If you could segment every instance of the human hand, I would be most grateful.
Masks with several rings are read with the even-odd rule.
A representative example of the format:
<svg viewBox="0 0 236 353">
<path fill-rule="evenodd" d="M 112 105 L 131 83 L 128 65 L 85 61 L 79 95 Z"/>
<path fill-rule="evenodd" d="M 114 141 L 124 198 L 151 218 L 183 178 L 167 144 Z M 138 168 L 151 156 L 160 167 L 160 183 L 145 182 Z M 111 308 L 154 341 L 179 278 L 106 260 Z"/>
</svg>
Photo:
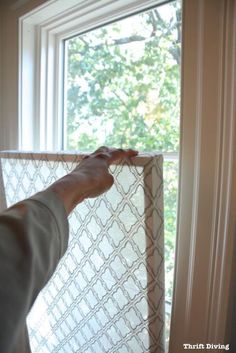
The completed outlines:
<svg viewBox="0 0 236 353">
<path fill-rule="evenodd" d="M 98 149 L 93 153 L 85 157 L 73 171 L 69 174 L 60 179 L 51 186 L 50 189 L 57 193 L 57 194 L 64 203 L 67 213 L 69 214 L 77 204 L 81 202 L 86 198 L 96 197 L 107 191 L 113 184 L 114 180 L 113 176 L 109 173 L 108 169 L 111 164 L 119 160 L 136 156 L 139 152 L 129 149 L 125 150 L 105 147 L 103 146 Z"/>
<path fill-rule="evenodd" d="M 110 165 L 114 162 L 119 160 L 136 156 L 138 152 L 131 149 L 123 150 L 125 149 L 118 149 L 105 147 L 103 146 L 98 149 L 93 153 L 85 157 L 79 165 L 75 169 L 72 173 L 78 174 L 84 181 L 86 185 L 84 185 L 86 192 L 86 197 L 95 197 L 105 192 L 113 185 L 114 181 L 113 176 L 109 173 L 108 169 Z"/>
</svg>

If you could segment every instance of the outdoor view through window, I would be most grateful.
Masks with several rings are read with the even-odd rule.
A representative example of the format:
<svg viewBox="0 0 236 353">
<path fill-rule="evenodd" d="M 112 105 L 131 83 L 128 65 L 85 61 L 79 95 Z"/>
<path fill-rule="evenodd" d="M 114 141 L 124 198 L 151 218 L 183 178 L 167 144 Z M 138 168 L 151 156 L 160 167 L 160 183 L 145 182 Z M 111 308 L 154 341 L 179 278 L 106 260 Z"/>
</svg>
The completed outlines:
<svg viewBox="0 0 236 353">
<path fill-rule="evenodd" d="M 175 1 L 115 22 L 74 37 L 65 41 L 65 91 L 64 126 L 64 150 L 93 150 L 102 145 L 126 148 L 134 148 L 140 151 L 159 151 L 164 154 L 164 210 L 165 224 L 164 228 L 165 244 L 166 292 L 166 313 L 167 335 L 169 326 L 173 281 L 174 255 L 176 228 L 178 172 L 179 129 L 180 113 L 180 79 L 181 11 L 180 1 Z"/>
</svg>

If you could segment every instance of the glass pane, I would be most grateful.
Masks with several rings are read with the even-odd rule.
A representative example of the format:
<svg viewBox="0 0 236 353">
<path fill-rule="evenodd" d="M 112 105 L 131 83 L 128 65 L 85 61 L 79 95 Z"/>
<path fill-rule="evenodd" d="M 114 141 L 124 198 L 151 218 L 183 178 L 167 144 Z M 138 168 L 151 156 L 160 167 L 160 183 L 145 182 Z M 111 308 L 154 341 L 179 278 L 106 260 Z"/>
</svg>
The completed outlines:
<svg viewBox="0 0 236 353">
<path fill-rule="evenodd" d="M 172 160 L 164 160 L 163 168 L 164 190 L 164 235 L 165 257 L 165 298 L 166 304 L 165 308 L 166 320 L 166 346 L 168 347 L 170 329 L 171 309 L 172 300 L 173 284 L 174 274 L 175 252 L 176 227 L 177 213 L 177 204 L 178 182 L 178 159 L 174 159 Z"/>
<path fill-rule="evenodd" d="M 65 96 L 65 123 L 64 148 L 70 150 L 92 150 L 101 145 L 125 147 L 131 147 L 144 151 L 156 150 L 165 151 L 177 151 L 179 143 L 180 57 L 180 2 L 174 2 L 140 14 L 122 20 L 75 37 L 66 41 Z"/>
</svg>

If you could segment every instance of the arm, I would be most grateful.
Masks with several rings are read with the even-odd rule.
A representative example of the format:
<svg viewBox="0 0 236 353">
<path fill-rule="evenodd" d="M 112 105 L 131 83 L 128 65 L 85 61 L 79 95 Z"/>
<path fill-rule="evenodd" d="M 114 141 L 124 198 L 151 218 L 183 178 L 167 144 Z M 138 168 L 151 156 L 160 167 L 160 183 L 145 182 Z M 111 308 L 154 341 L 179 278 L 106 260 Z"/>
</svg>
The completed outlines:
<svg viewBox="0 0 236 353">
<path fill-rule="evenodd" d="M 137 152 L 133 150 L 112 149 L 105 147 L 101 147 L 92 154 L 86 157 L 72 173 L 71 173 L 60 179 L 49 187 L 49 189 L 56 193 L 63 203 L 68 214 L 72 211 L 75 206 L 86 198 L 96 197 L 108 190 L 112 185 L 114 181 L 112 175 L 108 173 L 108 168 L 112 162 L 122 159 L 136 156 Z"/>
<path fill-rule="evenodd" d="M 84 159 L 73 172 L 61 178 L 44 191 L 11 207 L 0 215 L 0 259 L 1 263 L 0 272 L 0 298 L 1 302 L 0 311 L 0 351 L 6 353 L 11 351 L 19 337 L 19 333 L 24 325 L 26 317 L 35 299 L 52 275 L 60 259 L 66 250 L 68 239 L 68 227 L 67 216 L 78 203 L 89 197 L 96 197 L 110 188 L 113 183 L 113 178 L 108 171 L 109 165 L 115 160 L 136 155 L 136 152 L 111 149 L 103 147 Z"/>
</svg>

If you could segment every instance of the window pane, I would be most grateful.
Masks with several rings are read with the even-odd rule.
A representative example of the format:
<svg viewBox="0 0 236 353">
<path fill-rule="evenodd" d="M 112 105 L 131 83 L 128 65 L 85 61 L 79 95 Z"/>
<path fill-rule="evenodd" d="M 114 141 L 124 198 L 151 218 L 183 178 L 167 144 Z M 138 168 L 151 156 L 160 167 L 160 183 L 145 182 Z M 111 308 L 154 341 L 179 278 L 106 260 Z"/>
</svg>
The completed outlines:
<svg viewBox="0 0 236 353">
<path fill-rule="evenodd" d="M 143 13 L 122 20 L 75 37 L 66 41 L 65 100 L 65 124 L 64 149 L 92 150 L 101 145 L 137 148 L 144 151 L 156 150 L 165 151 L 177 151 L 179 143 L 179 106 L 180 72 L 179 68 L 180 58 L 180 2 L 174 2 Z"/>
<path fill-rule="evenodd" d="M 167 275 L 166 282 L 166 297 L 171 301 L 173 280 L 174 250 L 173 234 L 177 233 L 176 232 L 176 222 L 177 214 L 176 216 L 177 206 L 177 201 L 178 179 L 178 163 L 177 159 L 172 161 L 164 161 L 164 188 L 165 202 L 164 206 L 165 218 L 165 240 L 166 248 L 165 253 L 166 271 Z"/>
</svg>

